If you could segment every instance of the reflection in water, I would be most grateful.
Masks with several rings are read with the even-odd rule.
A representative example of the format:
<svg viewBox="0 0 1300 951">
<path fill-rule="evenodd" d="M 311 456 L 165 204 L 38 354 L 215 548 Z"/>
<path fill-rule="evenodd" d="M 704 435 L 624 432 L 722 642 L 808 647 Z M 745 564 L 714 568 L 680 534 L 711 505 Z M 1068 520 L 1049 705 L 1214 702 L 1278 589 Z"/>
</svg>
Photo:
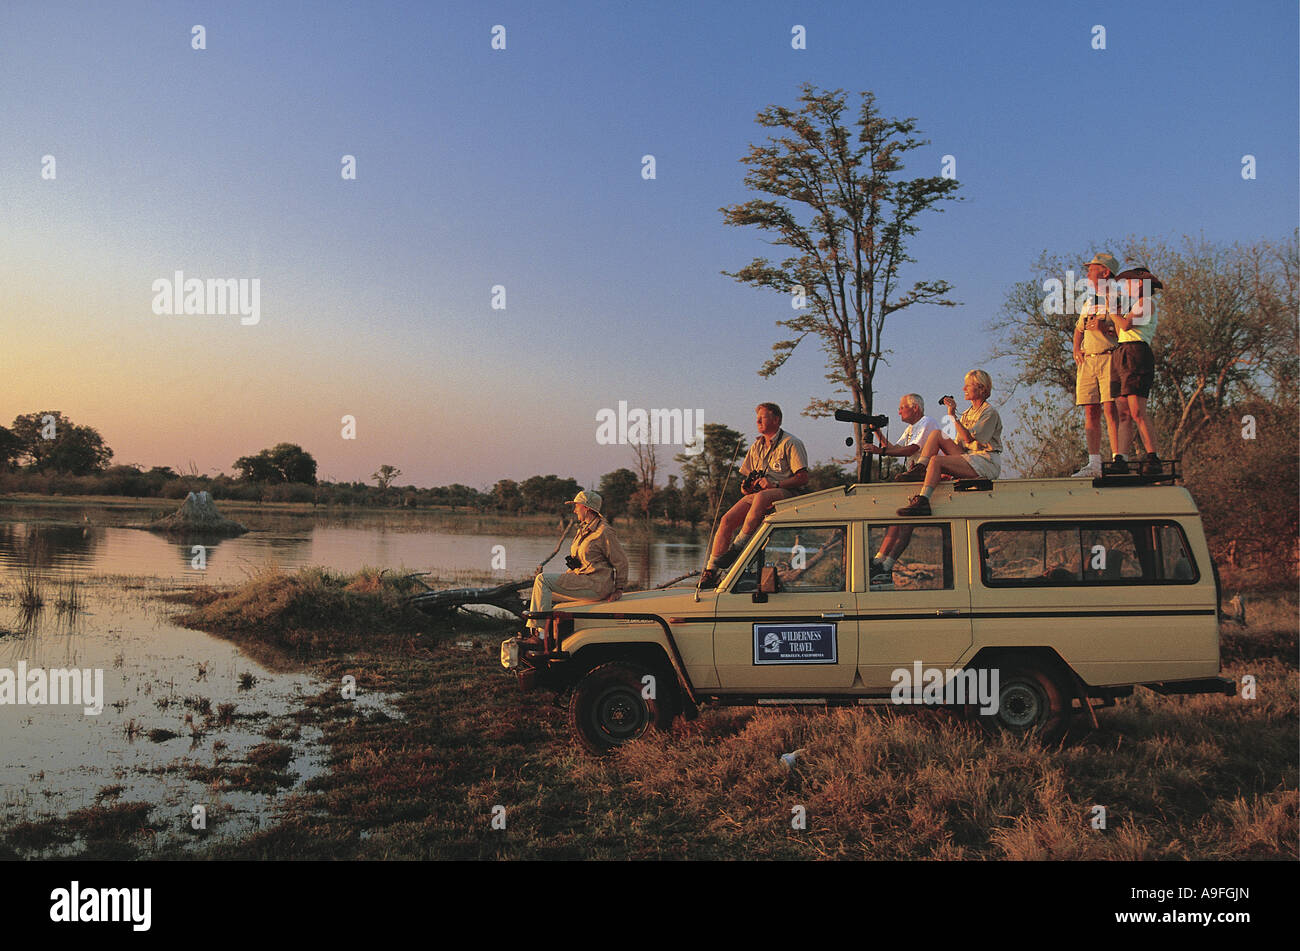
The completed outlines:
<svg viewBox="0 0 1300 951">
<path fill-rule="evenodd" d="M 449 579 L 471 574 L 485 580 L 524 579 L 555 548 L 553 538 L 483 534 L 453 534 L 437 531 L 398 531 L 384 523 L 369 527 L 317 524 L 290 531 L 257 531 L 234 539 L 192 536 L 177 539 L 129 528 L 0 522 L 0 576 L 30 566 L 40 571 L 67 570 L 89 573 L 139 575 L 175 580 L 237 583 L 270 566 L 290 570 L 316 565 L 347 573 L 366 567 L 391 570 L 426 571 Z M 639 533 L 625 542 L 634 586 L 649 587 L 698 568 L 702 552 L 699 542 L 661 541 L 654 536 Z M 504 551 L 504 570 L 494 554 L 499 545 Z"/>
<path fill-rule="evenodd" d="M 88 525 L 30 524 L 21 523 L 0 523 L 0 566 L 12 566 L 25 565 L 37 568 L 54 568 L 86 563 L 96 557 L 96 553 L 102 544 L 102 530 Z"/>
</svg>

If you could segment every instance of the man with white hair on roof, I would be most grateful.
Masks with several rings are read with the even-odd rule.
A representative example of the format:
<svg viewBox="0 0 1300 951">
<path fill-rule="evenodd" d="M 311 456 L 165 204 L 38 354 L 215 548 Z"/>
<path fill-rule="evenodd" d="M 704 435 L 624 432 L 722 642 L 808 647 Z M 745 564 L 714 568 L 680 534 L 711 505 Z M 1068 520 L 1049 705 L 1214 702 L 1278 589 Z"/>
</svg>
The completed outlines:
<svg viewBox="0 0 1300 951">
<path fill-rule="evenodd" d="M 898 413 L 901 420 L 908 424 L 897 443 L 891 443 L 881 430 L 875 430 L 881 445 L 867 444 L 863 452 L 903 458 L 909 458 L 920 452 L 930 432 L 940 430 L 939 424 L 924 412 L 924 401 L 920 395 L 913 393 L 900 398 Z"/>
<path fill-rule="evenodd" d="M 880 430 L 876 430 L 881 446 L 869 444 L 864 447 L 864 452 L 910 459 L 920 452 L 931 432 L 941 432 L 941 427 L 932 417 L 925 415 L 923 398 L 919 394 L 911 393 L 900 398 L 898 413 L 901 420 L 908 424 L 897 443 L 891 443 Z M 908 547 L 913 531 L 910 526 L 891 526 L 882 540 L 878 551 L 870 561 L 870 583 L 875 586 L 892 584 L 892 569 L 898 558 Z"/>
<path fill-rule="evenodd" d="M 574 507 L 579 526 L 566 561 L 571 568 L 563 573 L 542 573 L 540 565 L 535 575 L 529 611 L 542 612 L 551 610 L 553 601 L 615 601 L 620 599 L 626 587 L 629 571 L 629 561 L 614 531 L 601 515 L 602 497 L 596 491 L 579 491 L 572 501 L 564 503 Z M 529 619 L 525 625 L 530 628 L 543 628 L 545 623 Z"/>
</svg>

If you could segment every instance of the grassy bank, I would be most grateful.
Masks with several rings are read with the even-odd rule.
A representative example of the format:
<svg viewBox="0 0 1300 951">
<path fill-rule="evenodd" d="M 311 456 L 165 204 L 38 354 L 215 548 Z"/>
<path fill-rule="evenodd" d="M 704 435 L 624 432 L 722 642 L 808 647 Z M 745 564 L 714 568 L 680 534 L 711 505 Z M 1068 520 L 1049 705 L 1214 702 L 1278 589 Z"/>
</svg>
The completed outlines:
<svg viewBox="0 0 1300 951">
<path fill-rule="evenodd" d="M 229 593 L 199 589 L 183 621 L 267 652 L 308 662 L 334 686 L 308 701 L 295 719 L 324 729 L 331 769 L 288 799 L 277 822 L 243 841 L 212 847 L 218 858 L 454 858 L 1297 859 L 1297 684 L 1295 595 L 1251 605 L 1248 627 L 1223 627 L 1224 675 L 1256 677 L 1258 698 L 1158 697 L 1143 690 L 1100 715 L 1101 728 L 1059 747 L 985 736 L 942 712 L 869 709 L 796 712 L 746 708 L 714 709 L 599 761 L 576 750 L 564 714 L 544 692 L 522 694 L 496 663 L 497 644 L 507 631 L 475 618 L 436 624 L 402 606 L 403 586 L 367 573 L 345 578 L 307 571 L 295 576 L 265 575 Z M 391 692 L 397 716 L 343 697 L 344 677 L 355 677 L 358 693 Z M 1106 829 L 1093 829 L 1089 821 L 1098 805 L 1106 807 Z M 778 759 L 795 748 L 805 750 L 792 770 Z M 806 831 L 790 827 L 796 806 L 807 813 Z"/>
</svg>

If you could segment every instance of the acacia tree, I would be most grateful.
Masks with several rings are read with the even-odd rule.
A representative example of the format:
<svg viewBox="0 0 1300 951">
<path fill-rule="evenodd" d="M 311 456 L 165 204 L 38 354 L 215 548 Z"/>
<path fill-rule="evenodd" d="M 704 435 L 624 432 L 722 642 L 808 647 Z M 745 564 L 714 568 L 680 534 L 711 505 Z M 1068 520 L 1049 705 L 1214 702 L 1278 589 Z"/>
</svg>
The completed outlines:
<svg viewBox="0 0 1300 951">
<path fill-rule="evenodd" d="M 11 447 L 6 454 L 20 460 L 25 457 L 33 468 L 41 472 L 51 471 L 81 476 L 102 471 L 114 455 L 111 448 L 106 445 L 100 433 L 92 427 L 76 425 L 59 411 L 43 411 L 17 416 L 13 422 L 10 435 L 6 441 Z"/>
<path fill-rule="evenodd" d="M 375 480 L 382 491 L 386 492 L 396 477 L 401 474 L 401 470 L 389 464 L 385 464 L 380 467 L 378 471 L 372 474 L 371 479 Z"/>
<path fill-rule="evenodd" d="M 755 226 L 772 234 L 771 242 L 794 252 L 778 264 L 761 257 L 735 272 L 722 272 L 745 284 L 773 289 L 804 305 L 795 316 L 777 321 L 792 335 L 773 344 L 773 355 L 758 372 L 765 377 L 775 374 L 806 335 L 818 336 L 827 355 L 827 379 L 857 412 L 872 413 L 872 381 L 882 354 L 883 325 L 889 315 L 917 304 L 953 306 L 947 281 L 918 281 L 906 288 L 899 273 L 904 264 L 915 260 L 906 253 L 909 239 L 918 232 L 917 216 L 947 200 L 956 200 L 957 180 L 941 176 L 908 178 L 903 175 L 905 153 L 929 143 L 915 137 L 915 119 L 886 118 L 877 111 L 874 94 L 863 91 L 856 121 L 846 121 L 847 99 L 843 90 L 821 91 L 805 83 L 797 111 L 773 104 L 757 114 L 756 122 L 779 132 L 762 145 L 753 145 L 741 161 L 749 166 L 745 186 L 769 196 L 720 209 L 728 225 Z M 829 415 L 846 401 L 842 398 L 812 399 L 804 413 L 813 417 Z M 856 426 L 859 448 L 864 433 Z"/>
</svg>

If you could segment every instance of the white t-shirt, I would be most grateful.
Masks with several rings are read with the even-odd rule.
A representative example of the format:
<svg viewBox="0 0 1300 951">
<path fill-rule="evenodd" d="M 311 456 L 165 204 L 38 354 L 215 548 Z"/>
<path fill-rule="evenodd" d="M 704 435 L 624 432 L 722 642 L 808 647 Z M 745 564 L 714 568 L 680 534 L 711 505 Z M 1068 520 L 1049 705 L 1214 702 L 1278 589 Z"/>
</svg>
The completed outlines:
<svg viewBox="0 0 1300 951">
<path fill-rule="evenodd" d="M 933 418 L 927 415 L 924 415 L 914 423 L 909 425 L 903 432 L 896 445 L 902 446 L 915 445 L 923 448 L 924 444 L 930 433 L 941 428 Z"/>
</svg>

